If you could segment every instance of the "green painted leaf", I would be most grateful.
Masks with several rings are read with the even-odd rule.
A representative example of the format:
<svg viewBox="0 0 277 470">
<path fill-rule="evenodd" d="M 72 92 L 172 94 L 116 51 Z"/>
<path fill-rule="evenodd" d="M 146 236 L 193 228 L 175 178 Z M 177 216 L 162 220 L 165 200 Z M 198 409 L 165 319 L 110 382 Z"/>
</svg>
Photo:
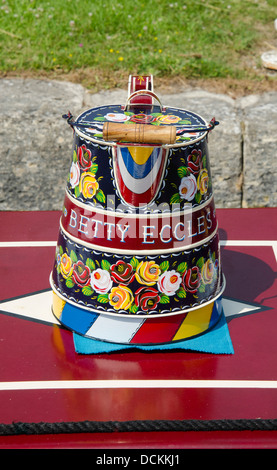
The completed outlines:
<svg viewBox="0 0 277 470">
<path fill-rule="evenodd" d="M 101 189 L 99 189 L 96 193 L 96 198 L 99 202 L 103 202 L 104 203 L 106 199 L 105 195 Z"/>
<path fill-rule="evenodd" d="M 72 278 L 68 278 L 67 280 L 66 278 L 66 285 L 68 288 L 72 288 L 75 284 Z"/>
<path fill-rule="evenodd" d="M 129 311 L 132 313 L 136 313 L 138 311 L 138 307 L 134 304 L 133 304 L 129 307 Z"/>
<path fill-rule="evenodd" d="M 178 120 L 178 125 L 182 124 L 186 125 L 190 125 L 191 123 L 191 121 L 189 120 L 180 120 L 179 122 Z"/>
<path fill-rule="evenodd" d="M 79 197 L 81 192 L 80 191 L 78 184 L 74 189 L 75 196 L 78 197 Z"/>
<path fill-rule="evenodd" d="M 78 258 L 76 254 L 73 250 L 71 250 L 70 255 L 70 257 L 73 263 L 76 263 L 78 260 Z"/>
<path fill-rule="evenodd" d="M 177 272 L 179 272 L 181 274 L 185 272 L 187 268 L 187 263 L 185 262 L 183 262 L 179 264 L 177 268 Z"/>
<path fill-rule="evenodd" d="M 107 260 L 103 260 L 102 259 L 101 264 L 102 269 L 109 271 L 111 266 L 111 265 Z"/>
<path fill-rule="evenodd" d="M 94 292 L 91 286 L 84 286 L 82 289 L 82 293 L 87 296 L 91 296 L 93 293 Z"/>
<path fill-rule="evenodd" d="M 204 261 L 205 263 L 204 257 L 200 257 L 197 261 L 196 263 L 197 267 L 201 270 L 204 264 Z"/>
<path fill-rule="evenodd" d="M 77 157 L 77 153 L 75 149 L 73 152 L 73 162 L 76 163 L 78 159 Z"/>
<path fill-rule="evenodd" d="M 165 303 L 169 303 L 170 301 L 169 297 L 166 295 L 162 295 L 160 299 L 160 303 L 165 304 Z"/>
<path fill-rule="evenodd" d="M 185 292 L 184 288 L 181 287 L 177 292 L 177 296 L 180 298 L 186 298 L 186 290 Z"/>
<path fill-rule="evenodd" d="M 167 271 L 169 268 L 169 261 L 164 261 L 159 265 L 161 266 L 159 266 L 162 272 Z"/>
<path fill-rule="evenodd" d="M 90 268 L 89 269 L 92 271 L 95 270 L 96 267 L 94 261 L 92 259 L 88 258 L 87 258 L 86 262 L 86 266 Z"/>
<path fill-rule="evenodd" d="M 96 173 L 98 169 L 98 164 L 94 163 L 93 163 L 89 170 L 91 173 L 96 174 Z"/>
<path fill-rule="evenodd" d="M 172 195 L 170 199 L 170 204 L 179 203 L 180 203 L 181 200 L 180 197 L 179 193 L 176 193 Z"/>
<path fill-rule="evenodd" d="M 197 194 L 196 192 L 195 199 L 196 203 L 200 203 L 200 202 L 202 198 L 201 194 L 199 191 Z"/>
<path fill-rule="evenodd" d="M 134 257 L 133 257 L 130 262 L 130 263 L 134 269 L 135 270 L 139 264 L 139 261 Z"/>
<path fill-rule="evenodd" d="M 179 177 L 182 178 L 186 176 L 187 176 L 187 175 L 189 172 L 188 168 L 183 166 L 182 166 L 178 168 L 177 171 Z"/>
<path fill-rule="evenodd" d="M 109 294 L 99 294 L 97 297 L 97 301 L 101 303 L 108 303 L 109 300 L 108 295 Z"/>
<path fill-rule="evenodd" d="M 205 291 L 205 284 L 201 283 L 198 289 L 199 292 L 204 293 Z"/>
</svg>

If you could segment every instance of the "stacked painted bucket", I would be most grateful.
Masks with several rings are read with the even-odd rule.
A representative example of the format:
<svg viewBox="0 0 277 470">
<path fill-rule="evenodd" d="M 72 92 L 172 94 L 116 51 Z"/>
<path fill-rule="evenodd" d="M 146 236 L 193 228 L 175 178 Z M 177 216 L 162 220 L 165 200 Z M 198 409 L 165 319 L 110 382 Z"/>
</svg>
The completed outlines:
<svg viewBox="0 0 277 470">
<path fill-rule="evenodd" d="M 208 133 L 218 124 L 213 118 L 209 123 L 194 112 L 179 108 L 164 106 L 154 92 L 152 76 L 130 76 L 125 104 L 105 105 L 89 109 L 75 119 L 70 113 L 65 117 L 73 130 L 72 159 L 65 192 L 54 265 L 50 278 L 53 295 L 52 312 L 65 327 L 86 338 L 124 345 L 153 345 L 174 344 L 206 333 L 218 323 L 222 314 L 222 293 L 224 289 L 224 278 L 222 273 L 217 220 L 215 210 L 207 142 Z"/>
</svg>

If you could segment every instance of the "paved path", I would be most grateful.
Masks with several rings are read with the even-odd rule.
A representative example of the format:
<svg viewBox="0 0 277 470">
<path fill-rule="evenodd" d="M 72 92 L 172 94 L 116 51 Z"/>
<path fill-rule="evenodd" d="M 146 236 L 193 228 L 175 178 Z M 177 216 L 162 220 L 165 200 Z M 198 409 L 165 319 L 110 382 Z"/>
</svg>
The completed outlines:
<svg viewBox="0 0 277 470">
<path fill-rule="evenodd" d="M 1 120 L 0 137 L 0 210 L 60 210 L 63 202 L 65 185 L 70 165 L 72 140 L 72 130 L 60 116 L 70 110 L 75 117 L 84 110 L 95 106 L 107 104 L 125 104 L 128 89 L 102 92 L 92 95 L 80 85 L 66 82 L 16 79 L 0 79 Z M 271 92 L 260 95 L 252 95 L 235 100 L 225 95 L 213 94 L 200 89 L 181 89 L 172 94 L 167 95 L 155 89 L 164 105 L 184 108 L 195 112 L 208 120 L 214 116 L 221 124 L 209 135 L 209 150 L 216 207 L 272 207 L 277 205 L 277 92 Z"/>
</svg>

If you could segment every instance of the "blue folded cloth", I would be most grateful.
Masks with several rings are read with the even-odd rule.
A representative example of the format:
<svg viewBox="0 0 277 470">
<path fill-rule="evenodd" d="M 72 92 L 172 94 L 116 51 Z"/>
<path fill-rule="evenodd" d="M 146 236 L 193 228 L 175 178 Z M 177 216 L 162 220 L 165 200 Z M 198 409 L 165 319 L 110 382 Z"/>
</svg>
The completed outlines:
<svg viewBox="0 0 277 470">
<path fill-rule="evenodd" d="M 223 313 L 219 321 L 210 331 L 191 339 L 159 345 L 131 345 L 111 343 L 92 339 L 78 334 L 74 332 L 73 335 L 75 351 L 80 354 L 97 354 L 117 352 L 126 352 L 135 350 L 147 352 L 174 351 L 183 350 L 217 354 L 235 354 L 230 336 L 228 326 L 224 315 Z"/>
</svg>

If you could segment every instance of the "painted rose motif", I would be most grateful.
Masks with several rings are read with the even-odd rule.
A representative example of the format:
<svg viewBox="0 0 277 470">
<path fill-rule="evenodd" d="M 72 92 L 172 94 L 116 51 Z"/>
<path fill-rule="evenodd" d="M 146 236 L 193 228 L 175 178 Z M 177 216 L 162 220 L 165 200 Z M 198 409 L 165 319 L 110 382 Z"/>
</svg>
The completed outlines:
<svg viewBox="0 0 277 470">
<path fill-rule="evenodd" d="M 79 187 L 80 191 L 86 199 L 90 199 L 94 197 L 99 187 L 99 186 L 98 182 L 93 174 L 89 172 L 84 172 L 81 176 L 80 182 L 79 183 Z"/>
<path fill-rule="evenodd" d="M 105 117 L 108 121 L 117 122 L 124 122 L 129 120 L 129 116 L 122 113 L 109 113 L 105 115 Z"/>
<path fill-rule="evenodd" d="M 153 261 L 144 261 L 146 262 L 141 262 L 138 266 L 135 274 L 137 281 L 141 284 L 147 285 L 150 286 L 154 285 L 158 280 L 160 273 L 160 269 L 158 265 Z"/>
<path fill-rule="evenodd" d="M 196 266 L 195 266 L 185 271 L 183 275 L 183 284 L 186 291 L 192 293 L 196 293 L 201 281 L 201 274 L 198 267 Z"/>
<path fill-rule="evenodd" d="M 91 155 L 91 151 L 88 149 L 87 149 L 85 144 L 81 145 L 83 146 L 78 147 L 77 154 L 78 162 L 82 170 L 87 170 L 92 166 Z"/>
<path fill-rule="evenodd" d="M 109 271 L 98 268 L 91 273 L 90 283 L 92 288 L 98 293 L 105 294 L 111 289 L 112 285 L 112 281 L 110 276 Z"/>
<path fill-rule="evenodd" d="M 181 198 L 186 200 L 189 201 L 193 200 L 194 197 L 197 191 L 197 182 L 195 176 L 191 174 L 191 175 L 183 177 L 180 184 L 179 189 L 179 193 Z"/>
<path fill-rule="evenodd" d="M 132 291 L 127 287 L 124 285 L 119 284 L 118 286 L 112 288 L 111 291 L 109 295 L 109 299 L 110 305 L 111 305 L 117 310 L 124 309 L 122 310 L 127 310 L 131 305 L 134 299 Z"/>
<path fill-rule="evenodd" d="M 77 185 L 78 187 L 80 176 L 80 168 L 78 164 L 74 162 L 73 162 L 70 169 L 70 183 L 72 188 L 75 188 Z"/>
<path fill-rule="evenodd" d="M 112 280 L 118 283 L 121 283 L 126 285 L 133 281 L 133 280 L 135 276 L 132 265 L 123 261 L 118 261 L 117 263 L 111 266 L 111 270 L 110 272 Z"/>
<path fill-rule="evenodd" d="M 197 179 L 197 186 L 199 190 L 202 195 L 206 193 L 208 189 L 208 185 L 209 179 L 208 173 L 206 169 L 202 169 L 204 170 L 201 170 Z"/>
<path fill-rule="evenodd" d="M 115 311 L 126 310 L 130 314 L 141 314 L 147 311 L 150 315 L 152 310 L 157 309 L 158 313 L 171 312 L 173 300 L 179 302 L 187 297 L 188 293 L 194 296 L 193 302 L 195 306 L 195 299 L 201 299 L 206 291 L 208 296 L 213 292 L 219 269 L 219 261 L 216 257 L 216 252 L 209 251 L 208 258 L 195 253 L 191 266 L 188 261 L 182 258 L 178 261 L 171 256 L 166 259 L 160 256 L 150 261 L 140 261 L 135 255 L 131 258 L 129 263 L 121 259 L 112 264 L 109 257 L 99 260 L 86 256 L 87 250 L 80 255 L 72 249 L 64 252 L 63 246 L 58 246 L 56 250 L 57 272 L 63 279 L 61 279 L 67 289 L 72 289 L 71 294 L 73 299 L 74 293 L 84 296 L 84 301 L 92 301 L 101 304 L 101 308 L 110 310 L 109 304 Z M 139 288 L 137 283 L 142 284 Z"/>
<path fill-rule="evenodd" d="M 73 269 L 73 264 L 71 259 L 65 252 L 61 257 L 60 263 L 60 267 L 62 276 L 66 279 L 70 277 L 72 275 Z"/>
<path fill-rule="evenodd" d="M 201 168 L 202 158 L 202 152 L 203 151 L 194 149 L 188 157 L 188 167 L 190 170 L 192 174 L 197 175 L 199 172 Z"/>
<path fill-rule="evenodd" d="M 99 186 L 99 182 L 102 177 L 96 178 L 96 174 L 98 170 L 98 165 L 96 162 L 97 157 L 92 155 L 93 152 L 84 145 L 78 147 L 77 144 L 73 152 L 73 158 L 68 179 L 68 184 L 73 190 L 75 197 L 77 198 L 82 195 L 86 199 L 92 199 L 94 198 L 101 203 L 105 202 L 106 197 L 103 191 Z"/>
<path fill-rule="evenodd" d="M 155 119 L 158 121 L 164 124 L 174 124 L 181 120 L 182 119 L 178 116 L 169 114 L 167 115 L 159 116 Z"/>
<path fill-rule="evenodd" d="M 174 295 L 180 286 L 182 280 L 180 274 L 174 270 L 170 270 L 172 271 L 167 271 L 162 274 L 159 278 L 158 283 L 158 287 L 160 291 L 161 292 L 169 296 L 170 296 Z"/>
<path fill-rule="evenodd" d="M 151 287 L 142 287 L 136 291 L 135 294 L 135 302 L 137 306 L 138 307 L 139 307 L 144 311 L 151 310 L 155 308 L 160 300 L 160 298 L 159 294 L 157 290 Z"/>
<path fill-rule="evenodd" d="M 150 115 L 147 115 L 143 113 L 139 114 L 135 114 L 131 116 L 130 121 L 137 123 L 149 123 L 153 121 L 154 117 Z"/>
<path fill-rule="evenodd" d="M 81 287 L 88 285 L 89 285 L 90 281 L 90 270 L 80 259 L 79 261 L 73 265 L 73 269 L 72 276 L 74 282 Z"/>
<path fill-rule="evenodd" d="M 204 284 L 211 284 L 213 279 L 214 272 L 215 266 L 211 259 L 208 259 L 204 264 L 201 270 L 202 280 Z"/>
<path fill-rule="evenodd" d="M 198 148 L 194 148 L 187 157 L 187 161 L 183 158 L 181 159 L 181 163 L 177 170 L 177 174 L 181 179 L 179 189 L 176 184 L 171 184 L 179 191 L 174 193 L 170 196 L 170 204 L 181 203 L 187 204 L 187 202 L 191 202 L 194 205 L 205 201 L 209 195 L 208 192 L 210 186 L 210 182 L 207 164 L 207 155 L 203 154 L 203 149 Z"/>
</svg>

